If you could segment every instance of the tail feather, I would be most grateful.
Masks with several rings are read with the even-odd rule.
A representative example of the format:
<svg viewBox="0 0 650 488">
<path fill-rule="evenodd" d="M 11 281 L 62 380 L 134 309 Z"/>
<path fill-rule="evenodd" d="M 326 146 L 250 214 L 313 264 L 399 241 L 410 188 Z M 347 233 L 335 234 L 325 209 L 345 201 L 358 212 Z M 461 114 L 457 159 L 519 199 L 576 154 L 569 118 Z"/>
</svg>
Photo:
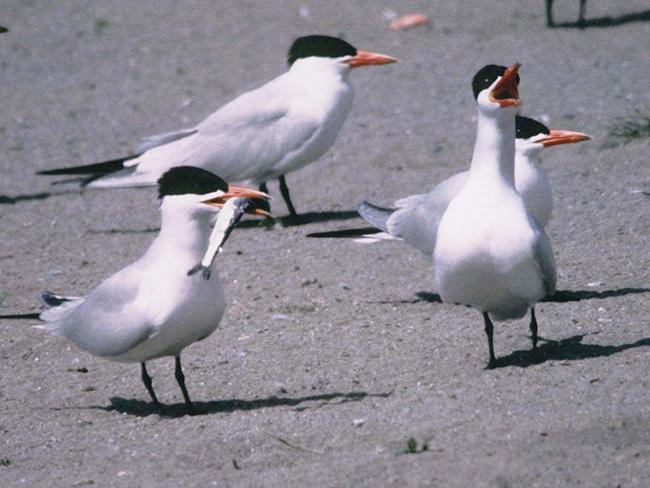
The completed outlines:
<svg viewBox="0 0 650 488">
<path fill-rule="evenodd" d="M 125 167 L 124 162 L 138 157 L 142 154 L 137 154 L 130 156 L 92 164 L 61 168 L 39 171 L 35 174 L 42 175 L 91 175 L 92 180 L 101 176 L 121 170 Z M 85 184 L 89 183 L 91 181 L 86 181 Z"/>
<path fill-rule="evenodd" d="M 357 211 L 361 217 L 374 227 L 388 234 L 388 226 L 387 222 L 389 217 L 395 212 L 395 209 L 390 209 L 377 206 L 365 201 L 358 207 Z"/>
</svg>

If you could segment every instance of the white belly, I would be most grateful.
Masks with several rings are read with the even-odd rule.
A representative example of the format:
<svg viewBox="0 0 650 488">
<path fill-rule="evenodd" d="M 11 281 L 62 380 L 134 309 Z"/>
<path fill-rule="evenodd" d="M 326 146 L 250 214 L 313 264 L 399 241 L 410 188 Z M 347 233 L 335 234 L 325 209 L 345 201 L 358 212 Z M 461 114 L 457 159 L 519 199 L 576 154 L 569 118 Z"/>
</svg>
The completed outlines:
<svg viewBox="0 0 650 488">
<path fill-rule="evenodd" d="M 544 295 L 543 281 L 534 257 L 533 246 L 536 232 L 530 227 L 523 205 L 513 207 L 512 202 L 506 205 L 476 210 L 476 206 L 467 207 L 460 201 L 454 200 L 440 222 L 434 257 L 435 277 L 437 289 L 445 302 L 469 305 L 483 312 L 491 312 L 497 320 L 522 317 L 529 307 Z"/>
</svg>

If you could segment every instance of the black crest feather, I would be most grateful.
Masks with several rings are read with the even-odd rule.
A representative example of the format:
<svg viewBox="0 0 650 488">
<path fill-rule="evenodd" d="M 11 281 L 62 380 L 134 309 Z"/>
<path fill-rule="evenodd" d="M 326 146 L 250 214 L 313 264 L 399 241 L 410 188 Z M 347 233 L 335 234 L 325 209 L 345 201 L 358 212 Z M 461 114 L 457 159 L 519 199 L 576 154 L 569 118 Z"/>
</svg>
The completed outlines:
<svg viewBox="0 0 650 488">
<path fill-rule="evenodd" d="M 336 58 L 346 56 L 356 56 L 357 50 L 354 46 L 339 38 L 321 35 L 311 35 L 297 38 L 292 45 L 288 53 L 288 57 L 287 61 L 290 67 L 297 59 L 315 56 Z"/>
<path fill-rule="evenodd" d="M 516 138 L 523 139 L 527 139 L 540 134 L 550 134 L 549 128 L 540 122 L 530 118 L 522 116 L 516 115 Z"/>
<path fill-rule="evenodd" d="M 474 98 L 477 99 L 479 93 L 493 84 L 496 80 L 496 79 L 504 74 L 507 68 L 503 66 L 491 64 L 485 66 L 478 71 L 474 77 L 472 83 Z M 519 84 L 520 77 L 517 73 L 517 84 Z"/>
<path fill-rule="evenodd" d="M 158 180 L 159 194 L 159 198 L 171 195 L 198 194 L 208 194 L 220 190 L 225 192 L 228 188 L 228 184 L 223 179 L 212 173 L 197 167 L 187 166 L 179 166 L 171 169 L 164 173 Z"/>
</svg>

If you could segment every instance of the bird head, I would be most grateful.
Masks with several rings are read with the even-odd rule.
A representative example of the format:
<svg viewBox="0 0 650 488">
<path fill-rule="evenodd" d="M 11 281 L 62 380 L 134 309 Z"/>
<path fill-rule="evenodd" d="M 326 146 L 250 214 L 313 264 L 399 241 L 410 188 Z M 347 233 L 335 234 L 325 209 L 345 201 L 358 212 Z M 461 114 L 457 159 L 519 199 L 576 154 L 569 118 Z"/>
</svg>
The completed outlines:
<svg viewBox="0 0 650 488">
<path fill-rule="evenodd" d="M 272 218 L 267 200 L 271 197 L 265 193 L 247 188 L 230 185 L 218 176 L 206 170 L 197 167 L 187 166 L 181 166 L 170 169 L 158 179 L 159 197 L 163 201 L 163 205 L 171 206 L 179 211 L 184 210 L 194 216 L 212 216 L 224 207 L 229 200 L 237 200 L 232 205 L 237 207 L 241 212 L 240 218 L 246 213 Z"/>
<path fill-rule="evenodd" d="M 290 67 L 295 65 L 325 63 L 342 70 L 356 67 L 388 64 L 397 62 L 396 58 L 368 51 L 359 50 L 347 42 L 339 38 L 321 35 L 310 35 L 297 38 L 292 45 L 289 51 L 287 60 Z"/>
<path fill-rule="evenodd" d="M 546 147 L 581 142 L 592 138 L 584 133 L 560 129 L 550 129 L 542 123 L 530 118 L 522 116 L 517 116 L 515 121 L 516 125 L 516 153 L 529 156 L 538 153 Z"/>
<path fill-rule="evenodd" d="M 517 110 L 522 103 L 519 97 L 518 89 L 519 79 L 518 71 L 520 66 L 518 62 L 508 68 L 496 65 L 487 65 L 477 72 L 473 79 L 472 84 L 474 96 L 479 106 L 479 110 L 485 113 L 501 113 L 504 109 Z"/>
</svg>

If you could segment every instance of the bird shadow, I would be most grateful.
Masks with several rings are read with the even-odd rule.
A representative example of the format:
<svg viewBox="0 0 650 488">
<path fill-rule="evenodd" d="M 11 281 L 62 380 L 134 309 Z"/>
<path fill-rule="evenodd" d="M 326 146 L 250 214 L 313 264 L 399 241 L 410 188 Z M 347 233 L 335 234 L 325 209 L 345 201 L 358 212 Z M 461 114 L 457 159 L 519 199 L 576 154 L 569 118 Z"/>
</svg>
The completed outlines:
<svg viewBox="0 0 650 488">
<path fill-rule="evenodd" d="M 238 223 L 236 229 L 264 229 L 271 230 L 278 224 L 282 227 L 288 227 L 305 225 L 313 223 L 353 219 L 358 217 L 357 211 L 327 211 L 325 212 L 310 212 L 293 217 L 289 216 L 279 217 L 274 220 L 265 219 L 245 220 Z M 90 229 L 87 234 L 140 234 L 158 232 L 161 228 L 132 229 Z"/>
<path fill-rule="evenodd" d="M 371 394 L 366 392 L 358 391 L 343 394 L 339 392 L 293 398 L 272 396 L 267 398 L 251 400 L 235 399 L 204 402 L 193 402 L 194 408 L 190 411 L 184 403 L 180 403 L 169 405 L 157 404 L 140 400 L 111 397 L 109 406 L 102 406 L 90 407 L 110 412 L 115 412 L 142 417 L 156 414 L 162 417 L 176 418 L 188 415 L 193 416 L 207 415 L 221 413 L 231 413 L 237 411 L 244 411 L 283 406 L 297 407 L 306 402 L 322 402 L 321 405 L 336 405 L 351 402 L 361 401 L 366 398 L 388 398 L 393 392 Z M 309 407 L 300 407 L 304 409 Z"/>
<path fill-rule="evenodd" d="M 593 299 L 603 299 L 628 295 L 633 294 L 640 294 L 650 292 L 650 288 L 644 288 L 626 287 L 624 288 L 600 291 L 586 290 L 558 290 L 552 295 L 541 300 L 543 302 L 559 303 L 570 302 L 574 302 Z"/>
<path fill-rule="evenodd" d="M 624 287 L 624 288 L 600 291 L 588 290 L 558 290 L 552 295 L 544 298 L 540 302 L 554 303 L 577 302 L 584 300 L 613 298 L 633 294 L 640 294 L 650 292 L 650 288 L 636 287 Z M 439 294 L 424 291 L 420 291 L 415 294 L 417 298 L 409 300 L 387 301 L 381 301 L 377 303 L 406 304 L 411 303 L 413 304 L 422 302 L 435 303 L 443 303 Z"/>
<path fill-rule="evenodd" d="M 614 17 L 610 16 L 606 16 L 587 19 L 581 21 L 571 22 L 556 23 L 550 28 L 578 28 L 582 29 L 587 28 L 598 28 L 613 27 L 634 22 L 646 22 L 650 21 L 650 10 L 644 10 L 642 11 Z"/>
<path fill-rule="evenodd" d="M 388 300 L 366 301 L 366 303 L 383 304 L 391 304 L 395 305 L 402 304 L 415 304 L 423 302 L 434 303 L 443 303 L 441 298 L 439 294 L 428 292 L 420 291 L 415 294 L 417 298 L 411 299 L 392 300 Z"/>
<path fill-rule="evenodd" d="M 160 226 L 155 228 L 133 229 L 91 229 L 87 231 L 87 234 L 93 235 L 102 234 L 144 234 L 156 232 L 160 232 Z"/>
<path fill-rule="evenodd" d="M 355 210 L 344 210 L 342 211 L 309 212 L 293 216 L 288 215 L 276 218 L 274 221 L 284 227 L 298 226 L 316 223 L 347 220 L 358 218 L 360 214 Z M 247 220 L 239 223 L 237 227 L 245 228 L 268 227 L 269 225 L 265 220 Z"/>
<path fill-rule="evenodd" d="M 26 201 L 43 200 L 47 199 L 51 197 L 70 194 L 78 194 L 81 192 L 78 190 L 65 190 L 67 191 L 51 192 L 41 192 L 29 194 L 25 194 L 13 196 L 5 195 L 0 195 L 0 205 L 12 205 L 17 203 Z"/>
<path fill-rule="evenodd" d="M 539 345 L 536 350 L 517 350 L 505 356 L 497 358 L 495 368 L 514 366 L 525 368 L 543 363 L 550 360 L 570 361 L 609 356 L 633 348 L 650 346 L 650 338 L 641 339 L 635 342 L 616 346 L 612 345 L 582 344 L 585 333 L 557 341 L 538 337 L 544 344 Z"/>
</svg>

